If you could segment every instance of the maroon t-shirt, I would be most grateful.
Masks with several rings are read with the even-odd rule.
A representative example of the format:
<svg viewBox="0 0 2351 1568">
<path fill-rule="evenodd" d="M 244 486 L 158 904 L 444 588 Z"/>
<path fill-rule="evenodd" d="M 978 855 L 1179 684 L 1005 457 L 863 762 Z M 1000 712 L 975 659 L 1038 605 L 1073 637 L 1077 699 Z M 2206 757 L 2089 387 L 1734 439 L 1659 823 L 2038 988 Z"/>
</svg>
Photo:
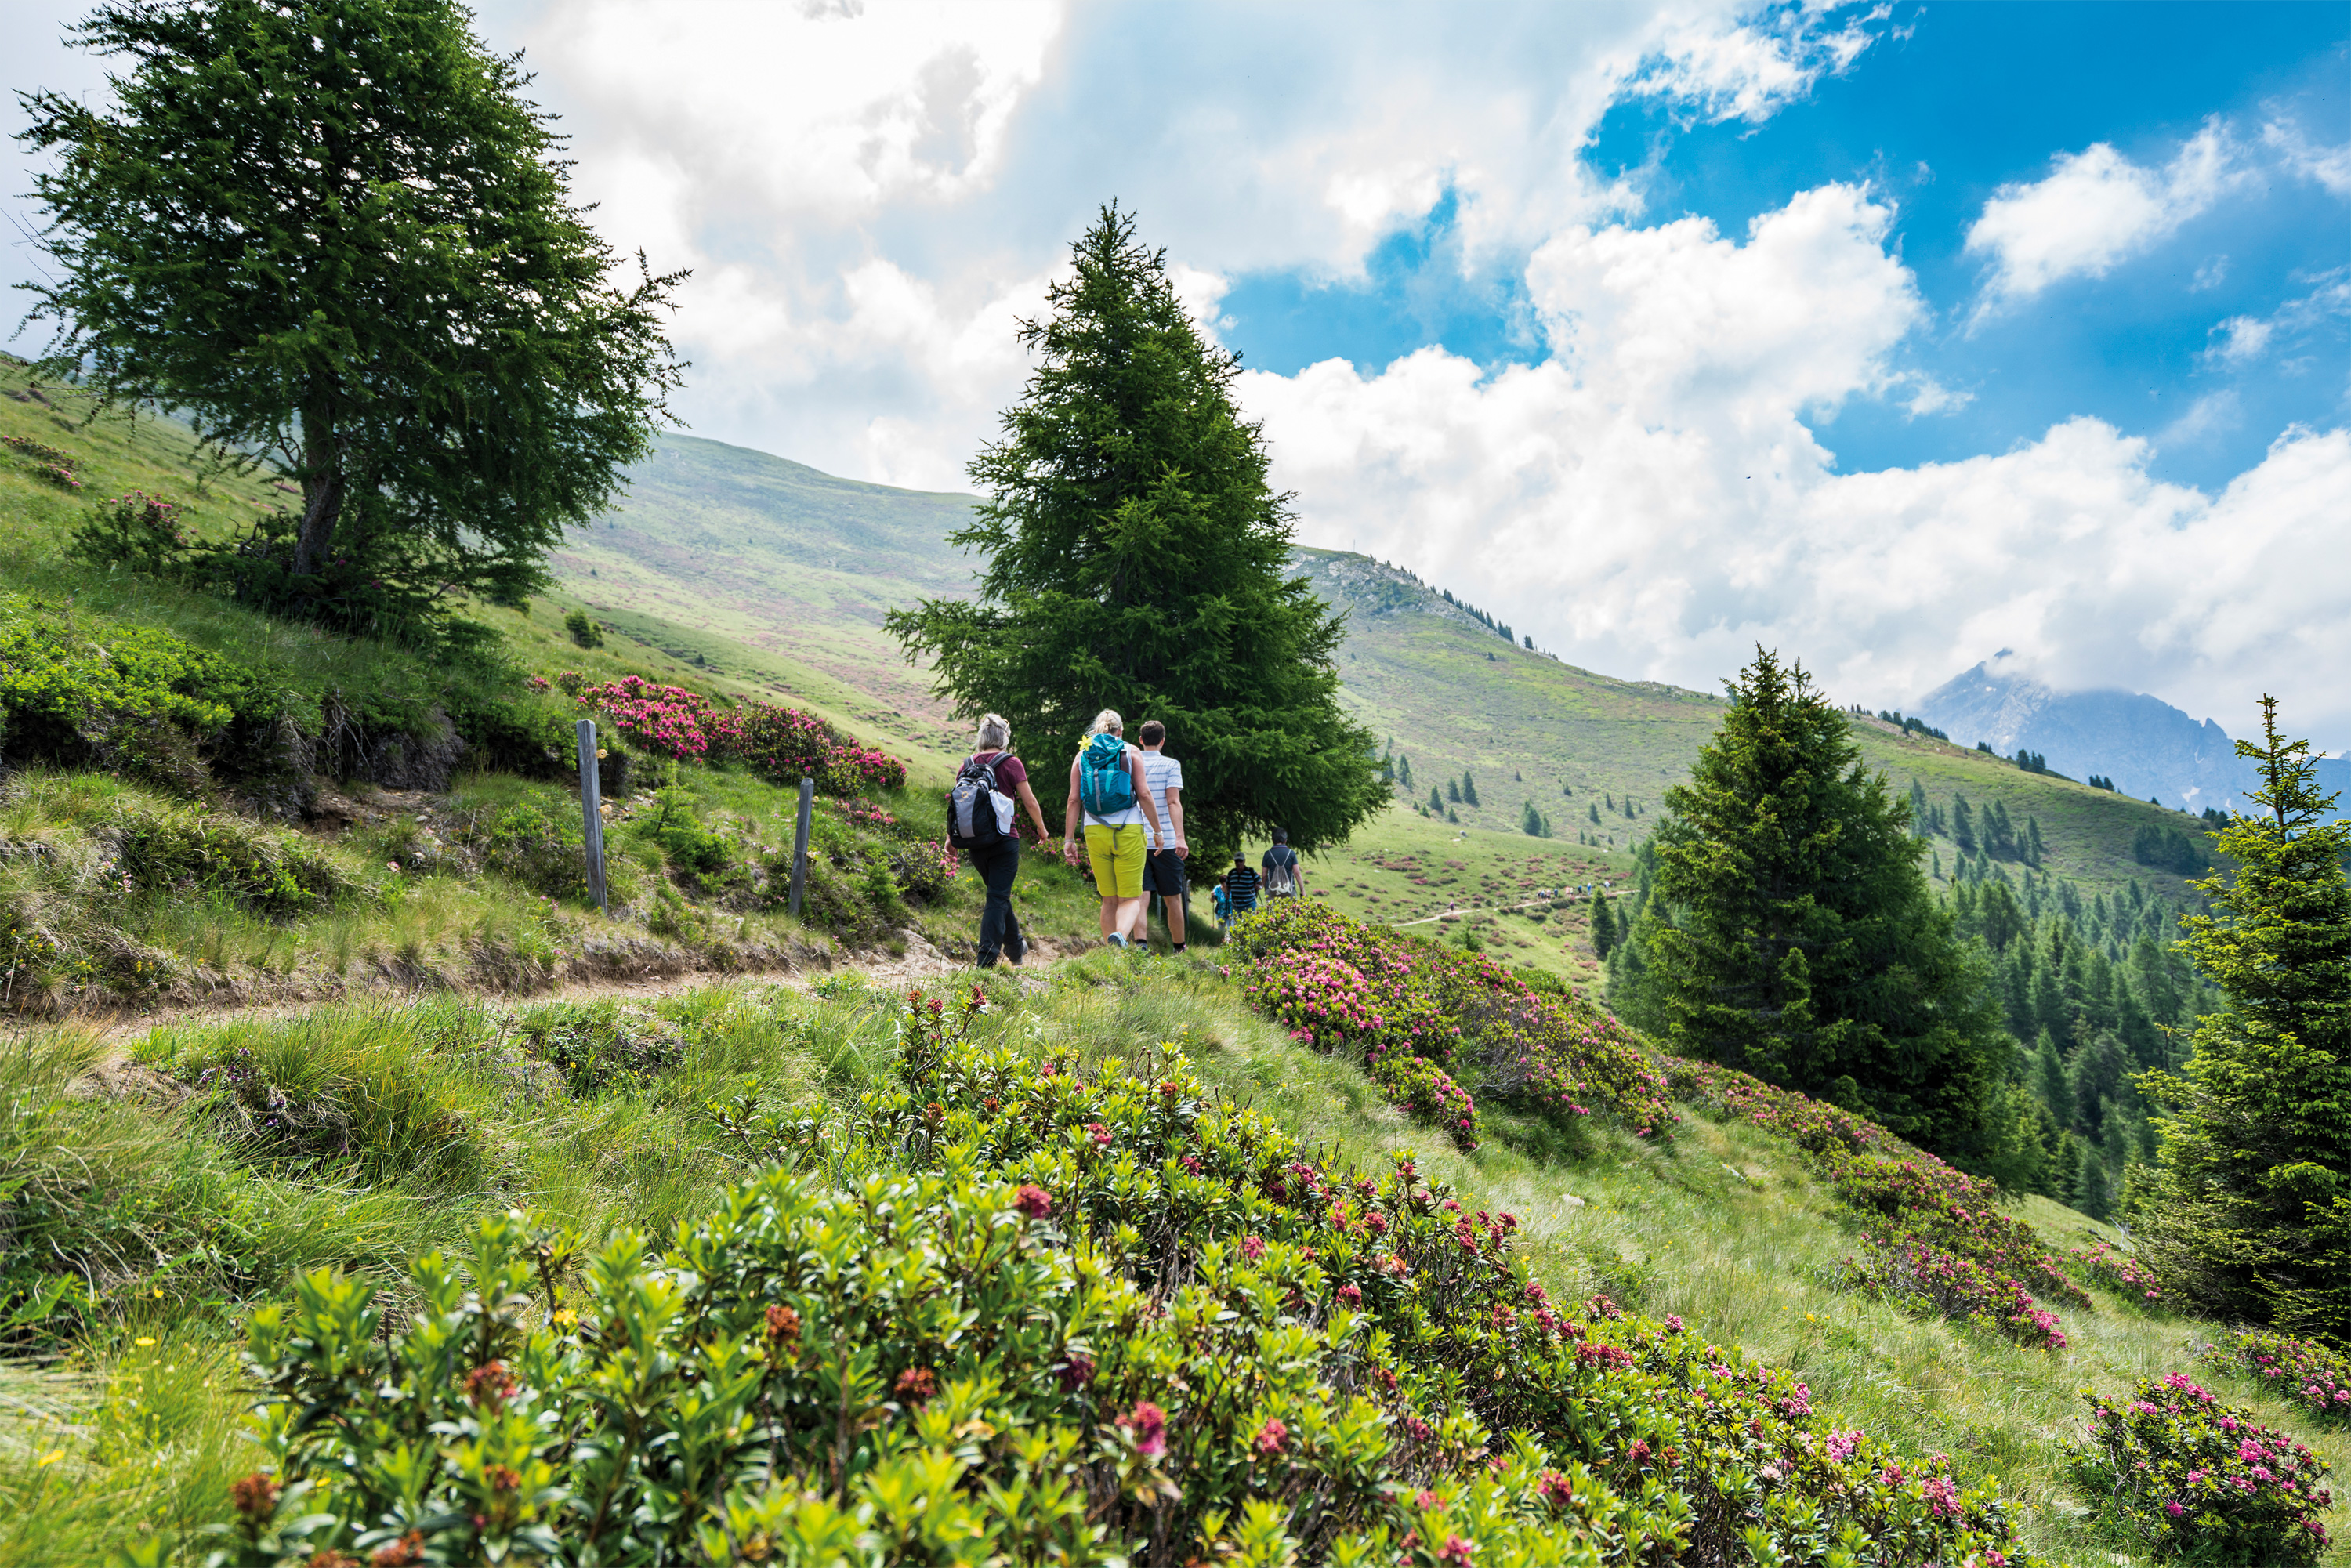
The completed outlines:
<svg viewBox="0 0 2351 1568">
<path fill-rule="evenodd" d="M 992 762 L 1000 790 L 1017 800 L 1019 789 L 1029 779 L 1025 765 L 1015 756 L 1005 750 L 975 753 L 969 760 Z M 1016 809 L 1013 833 L 1016 839 L 1028 840 L 1034 831 Z"/>
<path fill-rule="evenodd" d="M 969 760 L 993 763 L 999 788 L 1004 793 L 1017 797 L 1019 787 L 1028 782 L 1029 775 L 1024 764 L 1015 756 L 1004 751 L 987 751 L 974 754 Z"/>
</svg>

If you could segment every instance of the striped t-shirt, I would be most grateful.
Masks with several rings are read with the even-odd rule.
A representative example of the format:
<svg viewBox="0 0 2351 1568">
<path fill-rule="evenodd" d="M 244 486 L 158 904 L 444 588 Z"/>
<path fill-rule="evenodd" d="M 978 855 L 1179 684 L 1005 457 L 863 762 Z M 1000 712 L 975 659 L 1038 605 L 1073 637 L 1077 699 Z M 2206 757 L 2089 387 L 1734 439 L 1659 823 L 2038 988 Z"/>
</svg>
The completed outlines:
<svg viewBox="0 0 2351 1568">
<path fill-rule="evenodd" d="M 1256 907 L 1260 885 L 1260 878 L 1255 870 L 1241 864 L 1232 869 L 1226 877 L 1226 885 L 1232 908 L 1237 913 L 1251 911 Z"/>
<path fill-rule="evenodd" d="M 1185 788 L 1181 762 L 1161 752 L 1145 749 L 1143 753 L 1145 783 L 1163 827 L 1173 827 L 1168 807 L 1168 790 Z M 1165 850 L 1171 847 L 1171 840 L 1164 833 L 1154 833 L 1150 846 L 1154 850 Z"/>
</svg>

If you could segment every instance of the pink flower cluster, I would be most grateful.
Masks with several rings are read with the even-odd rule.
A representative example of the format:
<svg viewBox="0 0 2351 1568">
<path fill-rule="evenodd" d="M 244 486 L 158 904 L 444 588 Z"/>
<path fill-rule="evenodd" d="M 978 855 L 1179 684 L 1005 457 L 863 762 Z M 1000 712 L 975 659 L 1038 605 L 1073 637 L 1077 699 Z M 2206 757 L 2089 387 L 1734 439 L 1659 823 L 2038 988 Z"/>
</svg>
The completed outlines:
<svg viewBox="0 0 2351 1568">
<path fill-rule="evenodd" d="M 742 723 L 738 714 L 716 706 L 705 695 L 684 688 L 662 685 L 632 674 L 610 683 L 587 686 L 577 695 L 581 706 L 601 710 L 625 739 L 643 749 L 681 760 L 709 761 L 732 754 L 741 741 Z"/>
<path fill-rule="evenodd" d="M 2161 1302 L 2162 1293 L 2151 1272 L 2129 1255 L 2101 1241 L 2074 1250 L 2069 1260 L 2079 1272 L 2123 1295 L 2127 1300 L 2143 1305 Z"/>
<path fill-rule="evenodd" d="M 2304 1406 L 2321 1420 L 2332 1424 L 2351 1424 L 2351 1359 L 2314 1341 L 2297 1339 L 2268 1330 L 2248 1327 L 2238 1330 L 2220 1343 L 2206 1347 L 2204 1361 L 2262 1379 L 2282 1396 Z"/>
<path fill-rule="evenodd" d="M 2332 1504 L 2327 1466 L 2292 1437 L 2259 1425 L 2251 1410 L 2220 1405 L 2213 1395 L 2179 1373 L 2140 1382 L 2128 1400 L 2116 1403 L 2085 1392 L 2090 1409 L 2085 1443 L 2071 1463 L 2074 1483 L 2117 1524 L 2143 1538 L 2163 1557 L 2204 1555 L 2220 1547 L 2230 1561 L 2314 1564 L 2325 1552 L 2328 1538 L 2318 1516 Z"/>
<path fill-rule="evenodd" d="M 1288 1029 L 1294 1040 L 1332 1051 L 1352 1043 L 1375 1051 L 1387 1019 L 1377 1009 L 1371 987 L 1362 973 L 1345 961 L 1309 950 L 1275 953 L 1251 967 L 1243 994 L 1252 1008 Z"/>
<path fill-rule="evenodd" d="M 1849 1258 L 1841 1266 L 1845 1283 L 1863 1294 L 1952 1320 L 1982 1323 L 2033 1348 L 2061 1349 L 2068 1343 L 2055 1314 L 2039 1307 L 2020 1282 L 1972 1260 L 1949 1253 L 1923 1241 L 1905 1237 L 1876 1249 L 1859 1263 Z"/>
<path fill-rule="evenodd" d="M 1300 1039 L 1322 1048 L 1361 1050 L 1370 1073 L 1394 1101 L 1468 1146 L 1475 1143 L 1477 1098 L 1489 1093 L 1561 1119 L 1587 1117 L 1594 1106 L 1614 1110 L 1646 1136 L 1679 1120 L 1669 1105 L 1665 1077 L 1653 1068 L 1638 1038 L 1582 998 L 1539 993 L 1491 959 L 1351 919 L 1320 904 L 1284 900 L 1254 919 L 1236 946 L 1250 964 L 1244 976 L 1249 1001 Z"/>
<path fill-rule="evenodd" d="M 2054 1349 L 2066 1343 L 2056 1314 L 2034 1302 L 2033 1291 L 2070 1305 L 2088 1306 L 2090 1298 L 2064 1272 L 2027 1222 L 2001 1211 L 1998 1186 L 1911 1147 L 1872 1122 L 1730 1069 L 1687 1060 L 1666 1059 L 1667 1076 L 1675 1090 L 1729 1118 L 1746 1121 L 1791 1140 L 1811 1169 L 1826 1179 L 1844 1208 L 1870 1225 L 1874 1257 L 1844 1264 L 1844 1278 L 1854 1288 L 1924 1311 L 1983 1322 L 2029 1344 Z"/>
<path fill-rule="evenodd" d="M 576 694 L 580 706 L 603 712 L 624 738 L 643 749 L 676 759 L 705 762 L 741 761 L 778 784 L 811 776 L 828 794 L 845 794 L 862 788 L 893 789 L 904 787 L 905 762 L 842 736 L 824 720 L 801 711 L 758 700 L 726 708 L 691 689 L 658 685 L 633 674 L 610 683 L 580 686 Z"/>
</svg>

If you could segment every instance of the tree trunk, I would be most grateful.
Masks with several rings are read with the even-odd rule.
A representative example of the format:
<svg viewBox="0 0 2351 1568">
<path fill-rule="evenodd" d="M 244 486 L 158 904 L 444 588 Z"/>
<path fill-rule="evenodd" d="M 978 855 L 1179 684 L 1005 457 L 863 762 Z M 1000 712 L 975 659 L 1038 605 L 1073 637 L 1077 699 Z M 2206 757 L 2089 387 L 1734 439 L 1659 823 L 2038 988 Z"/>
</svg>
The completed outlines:
<svg viewBox="0 0 2351 1568">
<path fill-rule="evenodd" d="M 345 485 L 335 444 L 332 415 L 312 410 L 304 416 L 303 513 L 298 528 L 292 570 L 297 577 L 314 575 L 328 554 L 344 497 Z"/>
</svg>

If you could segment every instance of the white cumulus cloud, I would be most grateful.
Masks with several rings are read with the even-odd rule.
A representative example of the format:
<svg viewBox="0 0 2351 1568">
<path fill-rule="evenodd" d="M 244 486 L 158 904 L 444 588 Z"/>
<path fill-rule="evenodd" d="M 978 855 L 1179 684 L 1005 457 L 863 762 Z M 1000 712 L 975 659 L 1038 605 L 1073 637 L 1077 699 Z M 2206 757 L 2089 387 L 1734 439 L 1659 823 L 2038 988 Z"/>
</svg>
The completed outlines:
<svg viewBox="0 0 2351 1568">
<path fill-rule="evenodd" d="M 1369 376 L 1341 361 L 1242 380 L 1248 408 L 1265 419 L 1281 485 L 1297 492 L 1305 542 L 1368 551 L 1446 583 L 1575 664 L 1708 689 L 1762 643 L 1802 657 L 1843 700 L 1899 705 L 2003 646 L 2060 685 L 2127 685 L 2239 726 L 2265 684 L 2309 727 L 2351 725 L 2351 705 L 2333 675 L 2351 654 L 2339 547 L 2341 497 L 2351 493 L 2351 436 L 2294 430 L 2218 497 L 2152 477 L 2153 445 L 2091 418 L 2067 420 L 2012 452 L 1875 473 L 1841 474 L 1805 415 L 1854 396 L 1899 394 L 1895 352 L 1925 313 L 1910 274 L 1886 249 L 1887 210 L 1862 190 L 1832 185 L 1801 194 L 1734 243 L 1701 222 L 1572 230 L 1537 253 L 1527 280 L 1556 352 L 1551 362 L 1488 375 L 1468 360 L 1429 349 Z"/>
<path fill-rule="evenodd" d="M 2275 152 L 2286 168 L 2300 176 L 2313 180 L 2335 195 L 2351 197 L 2351 142 L 2329 146 L 2310 141 L 2296 124 L 2287 121 L 2272 121 L 2263 126 L 2262 142 Z"/>
<path fill-rule="evenodd" d="M 2183 145 L 2168 165 L 2157 170 L 2136 163 L 2107 143 L 2095 143 L 2079 153 L 2060 153 L 2049 176 L 2035 183 L 2001 185 L 1969 231 L 1965 248 L 1990 262 L 1989 302 L 2022 298 L 2072 276 L 2101 277 L 2119 263 L 2142 253 L 2210 206 L 2240 175 L 2234 152 L 2221 125 L 2212 121 Z"/>
<path fill-rule="evenodd" d="M 1880 5 L 1832 28 L 1834 6 L 1819 11 L 1785 6 L 1754 22 L 1724 27 L 1716 18 L 1694 18 L 1674 26 L 1625 84 L 1630 93 L 1678 100 L 1707 120 L 1761 121 L 1808 91 L 1823 74 L 1838 74 L 1851 67 L 1876 38 L 1871 27 L 1891 16 L 1891 5 Z"/>
</svg>

